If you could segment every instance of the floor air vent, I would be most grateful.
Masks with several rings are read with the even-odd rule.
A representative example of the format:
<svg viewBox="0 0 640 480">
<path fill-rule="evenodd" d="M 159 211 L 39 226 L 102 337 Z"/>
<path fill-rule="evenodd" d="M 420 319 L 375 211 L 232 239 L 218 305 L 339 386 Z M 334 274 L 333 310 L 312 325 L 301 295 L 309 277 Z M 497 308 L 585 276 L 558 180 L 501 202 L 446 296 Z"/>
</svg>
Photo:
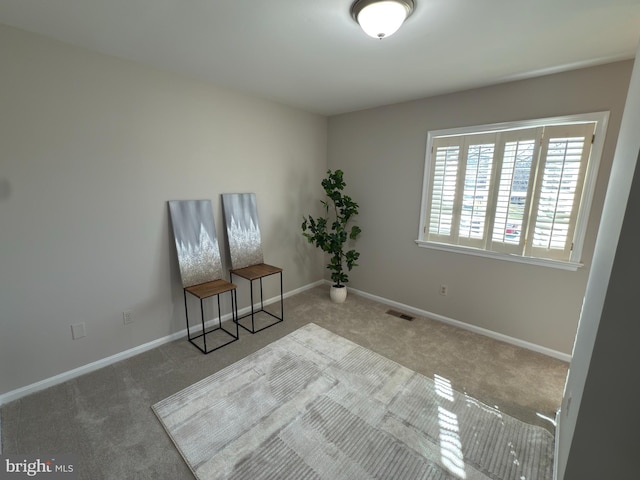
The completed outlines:
<svg viewBox="0 0 640 480">
<path fill-rule="evenodd" d="M 406 314 L 393 310 L 389 310 L 385 313 L 408 321 L 412 321 L 415 317 Z"/>
</svg>

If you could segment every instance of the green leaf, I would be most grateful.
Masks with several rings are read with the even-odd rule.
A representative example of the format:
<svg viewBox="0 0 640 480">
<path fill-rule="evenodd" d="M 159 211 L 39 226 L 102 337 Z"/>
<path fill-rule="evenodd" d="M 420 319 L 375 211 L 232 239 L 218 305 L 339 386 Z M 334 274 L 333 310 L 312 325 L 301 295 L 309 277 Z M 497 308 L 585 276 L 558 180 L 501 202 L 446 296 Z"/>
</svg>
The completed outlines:
<svg viewBox="0 0 640 480">
<path fill-rule="evenodd" d="M 362 230 L 356 225 L 348 228 L 349 221 L 359 213 L 359 206 L 350 196 L 342 194 L 346 185 L 343 170 L 332 171 L 329 169 L 321 183 L 328 200 L 320 200 L 322 205 L 327 213 L 327 217 L 319 217 L 314 219 L 312 216 L 304 217 L 301 227 L 303 234 L 309 242 L 331 255 L 327 268 L 331 271 L 331 277 L 334 283 L 340 285 L 349 281 L 344 269 L 350 270 L 357 265 L 356 261 L 359 257 L 359 253 L 352 249 L 345 253 L 344 248 L 347 241 L 355 240 Z"/>
</svg>

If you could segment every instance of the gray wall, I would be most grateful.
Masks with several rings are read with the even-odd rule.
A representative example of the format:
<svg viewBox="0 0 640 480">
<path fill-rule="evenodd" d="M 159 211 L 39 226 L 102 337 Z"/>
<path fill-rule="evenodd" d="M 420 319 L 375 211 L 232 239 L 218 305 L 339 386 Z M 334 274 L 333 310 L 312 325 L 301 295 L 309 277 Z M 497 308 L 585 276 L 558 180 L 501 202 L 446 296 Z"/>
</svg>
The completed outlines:
<svg viewBox="0 0 640 480">
<path fill-rule="evenodd" d="M 627 61 L 399 104 L 331 117 L 329 121 L 328 163 L 330 168 L 344 170 L 348 193 L 361 205 L 359 223 L 363 231 L 357 245 L 361 253 L 360 266 L 352 272 L 350 286 L 365 292 L 566 354 L 571 352 L 591 261 L 601 211 L 633 62 Z M 415 245 L 418 234 L 426 139 L 429 130 L 589 112 L 610 110 L 611 114 L 583 256 L 584 267 L 575 272 L 426 249 Z M 450 288 L 447 296 L 439 296 L 439 287 L 443 282 Z"/>
<path fill-rule="evenodd" d="M 589 278 L 560 416 L 558 431 L 558 479 L 571 480 L 610 478 L 638 478 L 637 456 L 639 444 L 636 427 L 640 424 L 638 405 L 640 385 L 636 371 L 640 356 L 637 344 L 640 333 L 636 304 L 639 291 L 637 277 L 640 270 L 640 256 L 638 252 L 638 237 L 640 233 L 640 171 L 637 160 L 640 146 L 640 63 L 635 63 L 616 150 L 591 272 Z"/>
<path fill-rule="evenodd" d="M 241 95 L 176 75 L 68 46 L 8 27 L 0 26 L 0 315 L 0 395 L 184 329 L 184 306 L 166 201 L 173 199 L 212 199 L 218 234 L 223 232 L 219 194 L 230 192 L 256 192 L 266 261 L 284 267 L 284 291 L 296 290 L 322 278 L 323 265 L 299 232 L 302 215 L 317 207 L 318 186 L 326 168 L 327 118 Z M 85 322 L 87 337 L 72 341 L 70 324 Z M 134 323 L 124 327 L 121 312 L 132 310 Z"/>
</svg>

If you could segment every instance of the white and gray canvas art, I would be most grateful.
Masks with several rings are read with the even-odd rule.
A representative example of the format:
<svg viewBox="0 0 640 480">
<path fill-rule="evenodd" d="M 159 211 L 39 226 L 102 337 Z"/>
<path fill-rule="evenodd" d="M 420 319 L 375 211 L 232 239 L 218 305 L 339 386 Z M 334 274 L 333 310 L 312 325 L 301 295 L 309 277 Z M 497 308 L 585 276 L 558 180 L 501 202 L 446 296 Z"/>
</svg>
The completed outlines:
<svg viewBox="0 0 640 480">
<path fill-rule="evenodd" d="M 242 193 L 238 194 L 223 194 L 222 198 L 232 269 L 238 269 L 253 265 L 264 263 L 257 209 L 256 195 L 252 193 Z"/>
<path fill-rule="evenodd" d="M 185 201 L 169 201 L 169 206 L 183 288 L 223 278 L 224 276 L 212 209 L 211 200 L 187 200 Z"/>
</svg>

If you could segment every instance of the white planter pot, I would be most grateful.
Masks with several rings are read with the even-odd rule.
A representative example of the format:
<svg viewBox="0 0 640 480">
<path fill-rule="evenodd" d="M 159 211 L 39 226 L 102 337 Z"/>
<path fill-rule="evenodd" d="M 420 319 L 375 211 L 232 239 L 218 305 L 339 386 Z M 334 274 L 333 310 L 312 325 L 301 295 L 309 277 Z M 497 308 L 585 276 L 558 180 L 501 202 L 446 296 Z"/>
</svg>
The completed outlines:
<svg viewBox="0 0 640 480">
<path fill-rule="evenodd" d="M 347 294 L 347 287 L 343 285 L 339 287 L 331 286 L 330 295 L 331 300 L 335 303 L 342 303 L 346 300 Z"/>
</svg>

